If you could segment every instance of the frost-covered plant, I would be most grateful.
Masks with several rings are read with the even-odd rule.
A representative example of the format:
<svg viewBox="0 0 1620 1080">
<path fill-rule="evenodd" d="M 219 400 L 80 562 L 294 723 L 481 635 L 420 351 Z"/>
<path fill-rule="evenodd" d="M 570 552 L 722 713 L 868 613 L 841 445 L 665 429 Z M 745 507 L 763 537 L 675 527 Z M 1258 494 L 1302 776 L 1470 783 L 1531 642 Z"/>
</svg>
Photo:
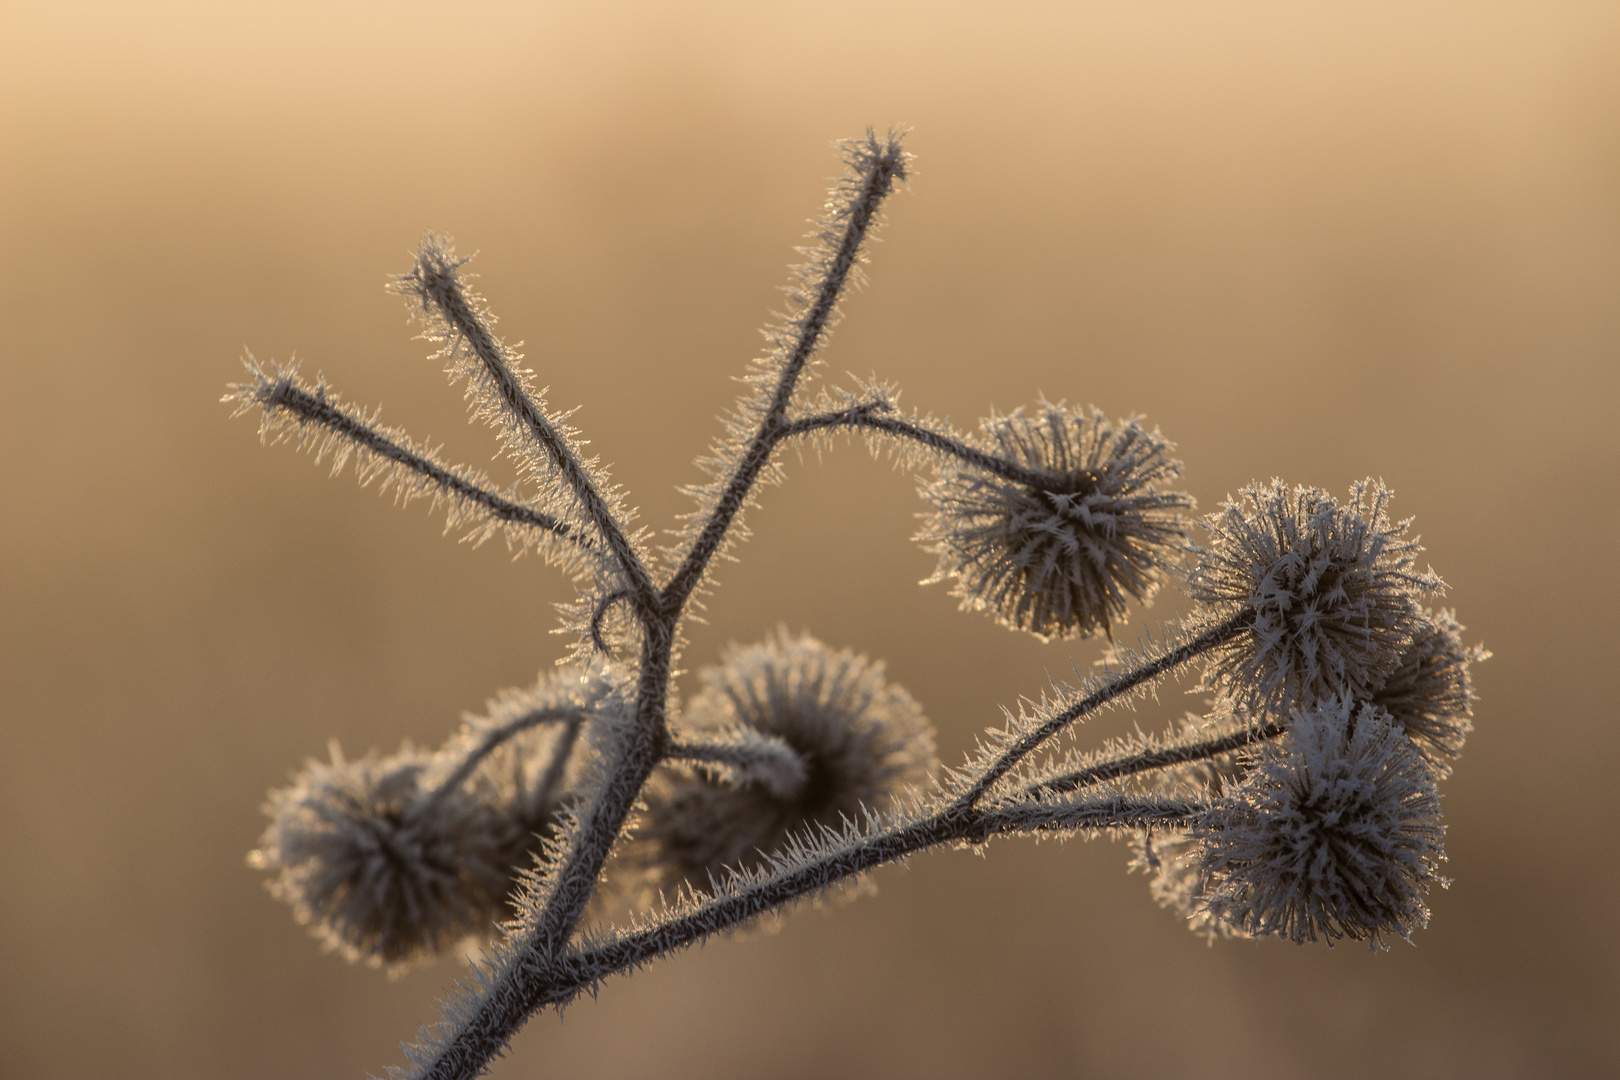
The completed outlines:
<svg viewBox="0 0 1620 1080">
<path fill-rule="evenodd" d="M 249 862 L 272 873 L 270 890 L 343 955 L 396 968 L 482 936 L 485 953 L 393 1075 L 448 1080 L 482 1073 L 531 1014 L 592 990 L 603 979 L 860 879 L 871 869 L 932 847 L 983 845 L 995 836 L 1127 835 L 1157 899 L 1206 935 L 1367 939 L 1375 949 L 1422 926 L 1442 853 L 1436 780 L 1448 772 L 1471 726 L 1470 664 L 1487 654 L 1463 643 L 1453 614 L 1421 606 L 1442 582 L 1417 566 L 1418 540 L 1386 515 L 1390 494 L 1377 480 L 1357 484 L 1343 504 L 1319 489 L 1255 483 L 1200 524 L 1208 539 L 1198 545 L 1172 444 L 1139 421 L 1049 402 L 985 420 L 973 435 L 899 409 L 893 387 L 859 381 L 811 394 L 805 387 L 887 197 L 909 170 L 898 135 L 868 136 L 842 145 L 847 172 L 836 184 L 762 356 L 690 491 L 697 503 L 673 545 L 656 550 L 610 481 L 502 340 L 449 243 L 430 234 L 392 289 L 406 297 L 453 381 L 464 380 L 473 415 L 495 426 L 520 476 L 503 491 L 287 368 L 247 359 L 249 378 L 226 395 L 240 412 L 259 409 L 264 440 L 289 440 L 405 501 L 425 497 L 476 542 L 497 534 L 572 574 L 578 597 L 563 610 L 573 652 L 531 689 L 503 693 L 437 750 L 310 763 L 265 806 L 272 822 Z M 962 604 L 1043 639 L 1108 634 L 1166 581 L 1181 581 L 1193 611 L 1134 652 L 1115 646 L 1095 677 L 1027 699 L 958 767 L 940 768 L 920 705 L 869 659 L 784 630 L 760 645 L 730 648 L 683 703 L 673 686 L 685 622 L 762 483 L 779 482 L 782 449 L 855 432 L 919 472 L 925 522 L 918 535 Z M 1086 753 L 1057 747 L 1078 721 L 1188 669 L 1201 669 L 1210 710 L 1162 736 L 1140 735 Z M 622 926 L 606 925 L 614 904 L 632 909 Z"/>
</svg>

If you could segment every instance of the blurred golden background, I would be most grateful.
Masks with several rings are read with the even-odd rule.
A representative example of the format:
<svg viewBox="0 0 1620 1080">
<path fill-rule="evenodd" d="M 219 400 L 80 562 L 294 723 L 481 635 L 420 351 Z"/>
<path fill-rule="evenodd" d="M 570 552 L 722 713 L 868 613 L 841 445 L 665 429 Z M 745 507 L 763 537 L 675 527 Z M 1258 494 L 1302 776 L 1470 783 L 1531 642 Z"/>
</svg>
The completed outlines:
<svg viewBox="0 0 1620 1080">
<path fill-rule="evenodd" d="M 494 690 L 528 682 L 565 649 L 549 631 L 567 583 L 536 560 L 457 546 L 419 505 L 403 512 L 284 448 L 268 451 L 217 402 L 244 349 L 324 372 L 342 394 L 477 465 L 494 451 L 381 288 L 429 227 L 456 238 L 503 325 L 657 528 L 669 525 L 746 361 L 835 162 L 831 139 L 908 124 L 917 166 L 826 355 L 829 371 L 897 379 L 909 404 L 969 424 L 1045 395 L 1146 416 L 1178 444 L 1202 508 L 1273 474 L 1342 493 L 1355 478 L 1382 476 L 1415 523 L 1465 625 L 1497 655 L 1478 671 L 1477 731 L 1445 791 L 1452 888 L 1432 896 L 1432 927 L 1388 952 L 1200 941 L 1153 903 L 1121 844 L 995 844 L 984 859 L 944 851 L 878 874 L 879 894 L 669 959 L 525 1030 L 496 1077 L 1508 1077 L 1620 1075 L 1616 712 L 1611 691 L 1620 347 L 1620 7 L 1547 4 L 51 4 L 0 5 L 0 402 L 4 456 L 0 897 L 0 1074 L 9 1077 L 357 1077 L 392 1063 L 461 964 L 451 959 L 395 982 L 322 953 L 242 861 L 262 829 L 262 795 L 336 736 L 351 753 L 441 740 Z M 853 447 L 791 465 L 693 634 L 692 667 L 783 624 L 880 657 L 930 711 L 950 762 L 1014 700 L 1095 660 L 1097 643 L 1043 646 L 956 610 L 916 544 L 914 483 Z M 1198 705 L 1181 684 L 1133 718 L 1149 728 Z M 1093 742 L 1134 722 L 1114 712 L 1080 734 Z M 1178 612 L 1168 596 L 1126 633 Z"/>
</svg>

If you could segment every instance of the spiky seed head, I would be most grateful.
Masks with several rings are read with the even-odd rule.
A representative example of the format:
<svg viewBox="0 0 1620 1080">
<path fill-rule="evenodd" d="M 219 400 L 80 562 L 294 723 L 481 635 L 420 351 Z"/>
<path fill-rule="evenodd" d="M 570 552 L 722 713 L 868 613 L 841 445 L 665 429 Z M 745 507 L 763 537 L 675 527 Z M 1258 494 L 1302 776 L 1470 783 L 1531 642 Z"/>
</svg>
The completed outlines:
<svg viewBox="0 0 1620 1080">
<path fill-rule="evenodd" d="M 1207 912 L 1248 934 L 1280 936 L 1300 944 L 1323 936 L 1329 944 L 1342 937 L 1369 941 L 1370 949 L 1387 948 L 1386 936 L 1406 938 L 1429 919 L 1423 896 L 1434 882 L 1446 883 L 1436 872 L 1443 855 L 1439 800 L 1433 773 L 1386 711 L 1372 705 L 1356 705 L 1346 696 L 1293 715 L 1289 732 L 1263 749 L 1243 781 L 1213 806 L 1192 831 L 1203 847 L 1202 901 Z"/>
<path fill-rule="evenodd" d="M 1250 627 L 1209 654 L 1205 685 L 1227 694 L 1238 711 L 1254 716 L 1312 708 L 1347 693 L 1364 702 L 1387 680 L 1424 624 L 1418 598 L 1444 588 L 1436 574 L 1417 571 L 1418 539 L 1404 535 L 1410 521 L 1391 522 L 1385 510 L 1391 493 L 1374 479 L 1355 484 L 1344 506 L 1320 489 L 1288 486 L 1275 480 L 1247 487 L 1201 523 L 1210 535 L 1189 578 L 1188 593 L 1203 609 L 1190 620 L 1195 633 L 1246 611 L 1253 613 Z"/>
<path fill-rule="evenodd" d="M 819 826 L 835 827 L 886 807 L 903 787 L 926 782 L 935 763 L 932 728 L 910 693 L 883 678 L 883 666 L 849 650 L 835 651 L 809 635 L 793 636 L 781 630 L 761 645 L 730 648 L 720 665 L 702 670 L 702 689 L 686 704 L 682 725 L 700 734 L 749 728 L 789 746 L 804 763 L 805 782 L 796 786 L 760 782 L 735 784 L 707 770 L 673 769 L 649 789 L 646 817 L 638 837 L 644 860 L 669 885 L 683 880 L 700 889 L 728 871 L 755 866 L 791 833 Z"/>
<path fill-rule="evenodd" d="M 1465 645 L 1460 635 L 1465 628 L 1455 619 L 1453 611 L 1423 611 L 1421 626 L 1393 672 L 1372 697 L 1372 702 L 1389 712 L 1394 722 L 1404 730 L 1439 777 L 1444 779 L 1472 729 L 1471 718 L 1474 696 L 1469 668 L 1472 663 L 1490 656 L 1482 647 Z"/>
<path fill-rule="evenodd" d="M 1086 636 L 1125 618 L 1129 598 L 1148 603 L 1186 541 L 1192 497 L 1160 488 L 1181 474 L 1181 463 L 1171 456 L 1172 444 L 1134 418 L 1110 424 L 1099 410 L 1072 409 L 1042 400 L 1033 411 L 991 416 L 980 424 L 983 448 L 1040 480 L 1029 484 L 956 462 L 941 465 L 937 477 L 920 491 L 934 509 L 916 538 L 939 556 L 938 568 L 925 584 L 950 579 L 963 609 L 984 610 L 1003 625 L 1047 639 Z"/>
<path fill-rule="evenodd" d="M 272 820 L 249 864 L 278 874 L 267 884 L 273 895 L 291 905 L 299 922 L 311 924 L 316 936 L 349 959 L 397 968 L 429 957 L 470 934 L 484 930 L 498 914 L 508 888 L 513 825 L 499 810 L 461 790 L 430 792 L 422 783 L 433 757 L 408 748 L 386 758 L 371 754 L 357 761 L 346 761 L 334 742 L 330 764 L 312 760 L 289 787 L 272 792 L 265 808 Z"/>
</svg>

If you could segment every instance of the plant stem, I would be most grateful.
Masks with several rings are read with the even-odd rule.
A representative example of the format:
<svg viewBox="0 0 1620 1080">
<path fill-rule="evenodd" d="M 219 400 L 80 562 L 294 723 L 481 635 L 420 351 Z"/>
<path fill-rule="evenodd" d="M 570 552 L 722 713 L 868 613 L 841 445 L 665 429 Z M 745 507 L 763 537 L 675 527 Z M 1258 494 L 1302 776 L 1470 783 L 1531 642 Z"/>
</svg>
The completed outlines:
<svg viewBox="0 0 1620 1080">
<path fill-rule="evenodd" d="M 814 300 L 799 321 L 797 339 L 784 361 L 774 392 L 756 432 L 735 467 L 704 526 L 687 555 L 662 592 L 661 599 L 666 610 L 680 608 L 691 595 L 773 451 L 789 429 L 785 419 L 787 408 L 802 372 L 817 349 L 856 260 L 858 251 L 880 208 L 903 169 L 904 155 L 892 141 L 885 152 L 872 158 L 862 180 L 859 197 L 851 204 L 845 231 L 817 289 Z"/>
<path fill-rule="evenodd" d="M 423 285 L 438 305 L 446 322 L 470 345 L 509 413 L 533 442 L 540 447 L 585 510 L 585 514 L 602 537 L 641 605 L 650 607 L 655 594 L 648 571 L 612 511 L 561 433 L 557 430 L 512 369 L 503 347 L 469 300 L 458 276 L 450 268 Z"/>
<path fill-rule="evenodd" d="M 958 805 L 971 806 L 976 804 L 995 783 L 1038 747 L 1073 723 L 1132 690 L 1169 672 L 1230 639 L 1248 628 L 1254 620 L 1253 609 L 1245 609 L 1189 642 L 1135 668 L 1115 676 L 1092 693 L 1064 709 L 1024 736 L 991 764 L 958 801 Z"/>
<path fill-rule="evenodd" d="M 634 727 L 591 805 L 573 846 L 554 876 L 543 908 L 530 926 L 512 942 L 512 954 L 482 996 L 418 1075 L 427 1080 L 463 1080 L 480 1072 L 544 1002 L 545 988 L 537 973 L 550 969 L 573 933 L 596 886 L 605 861 L 648 777 L 667 752 L 668 737 L 664 711 L 676 628 L 686 604 L 782 435 L 783 419 L 797 382 L 819 343 L 854 264 L 861 243 L 903 167 L 904 156 L 893 141 L 885 152 L 871 157 L 838 248 L 816 290 L 816 298 L 801 319 L 796 343 L 780 370 L 770 404 L 689 554 L 661 592 L 653 592 L 633 551 L 622 557 L 644 629 Z M 527 403 L 526 421 L 556 460 L 574 463 L 578 480 L 570 479 L 594 518 L 601 499 L 521 386 L 511 379 L 515 395 L 500 384 L 503 397 L 515 410 Z M 453 288 L 443 294 L 460 298 L 459 310 L 444 313 L 454 326 L 473 311 L 452 277 Z M 496 361 L 501 359 L 499 346 L 474 316 L 471 324 L 483 332 L 472 347 L 487 345 Z M 623 534 L 604 533 L 617 554 L 614 538 Z"/>
<path fill-rule="evenodd" d="M 430 807 L 455 789 L 471 775 L 481 761 L 502 744 L 519 734 L 543 723 L 560 720 L 570 720 L 576 728 L 582 717 L 581 710 L 575 706 L 558 707 L 532 710 L 486 733 L 480 743 L 434 791 L 427 802 Z"/>
<path fill-rule="evenodd" d="M 1165 748 L 1102 762 L 1068 774 L 1032 784 L 1024 789 L 1023 795 L 1030 797 L 1067 793 L 1102 782 L 1170 766 L 1207 759 L 1277 737 L 1288 729 L 1279 721 L 1269 721 L 1258 727 L 1246 727 L 1238 731 L 1199 742 Z"/>
<path fill-rule="evenodd" d="M 429 481 L 447 494 L 475 505 L 489 516 L 509 525 L 539 529 L 569 541 L 591 554 L 599 554 L 592 543 L 576 535 L 569 525 L 539 511 L 505 498 L 474 483 L 422 453 L 385 436 L 356 412 L 331 403 L 322 390 L 312 393 L 284 374 L 281 378 L 253 389 L 253 398 L 266 410 L 281 410 L 302 423 L 315 424 L 348 443 L 394 463 Z"/>
<path fill-rule="evenodd" d="M 790 425 L 790 434 L 838 428 L 845 428 L 882 433 L 914 442 L 956 459 L 969 466 L 1036 490 L 1062 490 L 1073 484 L 1074 478 L 1029 469 L 974 447 L 959 438 L 901 418 L 886 415 L 874 403 L 800 419 Z"/>
</svg>

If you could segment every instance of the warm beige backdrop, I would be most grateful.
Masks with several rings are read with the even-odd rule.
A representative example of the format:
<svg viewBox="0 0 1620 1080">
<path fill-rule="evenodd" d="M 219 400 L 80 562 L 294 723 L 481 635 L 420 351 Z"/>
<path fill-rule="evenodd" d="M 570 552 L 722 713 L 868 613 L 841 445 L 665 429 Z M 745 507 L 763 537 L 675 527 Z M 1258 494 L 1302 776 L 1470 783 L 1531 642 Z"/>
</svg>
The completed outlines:
<svg viewBox="0 0 1620 1080">
<path fill-rule="evenodd" d="M 668 523 L 745 361 L 833 162 L 827 143 L 872 124 L 912 124 L 917 168 L 827 355 L 832 369 L 898 379 L 910 403 L 963 421 L 1047 395 L 1146 415 L 1179 444 L 1206 510 L 1247 480 L 1277 475 L 1342 492 L 1356 477 L 1383 476 L 1421 532 L 1463 621 L 1498 654 L 1479 674 L 1478 731 L 1446 792 L 1453 888 L 1433 897 L 1433 926 L 1387 955 L 1270 943 L 1205 946 L 1154 905 L 1117 844 L 998 844 L 984 858 L 941 852 L 879 875 L 880 895 L 672 959 L 526 1029 L 497 1077 L 1529 1077 L 1620 1073 L 1616 712 L 1612 694 L 1620 313 L 1620 13 L 1614 6 L 1365 4 L 77 5 L 0 6 L 0 627 L 0 1076 L 354 1078 L 390 1063 L 458 965 L 449 961 L 396 982 L 322 954 L 242 863 L 260 830 L 262 793 L 335 735 L 352 751 L 439 740 L 494 689 L 527 681 L 561 654 L 550 608 L 565 586 L 539 562 L 458 547 L 420 507 L 403 512 L 284 449 L 267 451 L 216 402 L 241 353 L 302 358 L 349 396 L 478 464 L 491 452 L 380 286 L 430 227 L 473 249 L 493 308 L 656 526 Z M 998 707 L 1095 658 L 1096 648 L 1019 640 L 916 584 L 932 561 L 912 543 L 913 483 L 853 449 L 791 467 L 694 634 L 693 663 L 782 623 L 879 655 L 928 708 L 954 761 Z M 1170 687 L 1144 725 L 1194 704 Z M 1090 740 L 1131 722 L 1116 713 L 1082 734 Z"/>
</svg>

